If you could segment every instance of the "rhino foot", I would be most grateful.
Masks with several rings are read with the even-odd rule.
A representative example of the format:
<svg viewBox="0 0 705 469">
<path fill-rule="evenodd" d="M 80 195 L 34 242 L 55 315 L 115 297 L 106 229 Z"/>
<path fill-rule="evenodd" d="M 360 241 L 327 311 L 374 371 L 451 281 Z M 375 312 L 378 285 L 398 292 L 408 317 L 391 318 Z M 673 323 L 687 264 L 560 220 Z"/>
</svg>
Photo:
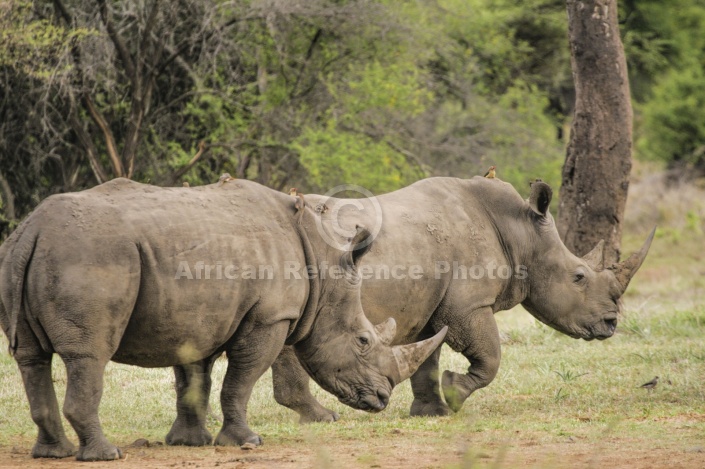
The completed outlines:
<svg viewBox="0 0 705 469">
<path fill-rule="evenodd" d="M 68 439 L 64 438 L 62 441 L 52 444 L 37 442 L 34 446 L 32 452 L 32 458 L 64 458 L 72 456 L 76 454 L 76 450 L 75 445 L 71 443 Z"/>
<path fill-rule="evenodd" d="M 198 427 L 192 426 L 188 427 L 173 425 L 165 440 L 167 445 L 196 446 L 203 446 L 210 445 L 213 440 L 212 436 L 208 430 L 203 427 Z"/>
<path fill-rule="evenodd" d="M 79 461 L 105 461 L 121 459 L 123 458 L 123 454 L 119 448 L 111 444 L 105 439 L 100 440 L 85 446 L 80 446 L 76 459 Z"/>
<path fill-rule="evenodd" d="M 299 423 L 304 424 L 319 422 L 336 422 L 340 418 L 338 413 L 334 411 L 328 409 L 324 407 L 319 404 L 317 407 L 307 409 L 299 412 L 300 416 Z"/>
<path fill-rule="evenodd" d="M 410 416 L 434 417 L 435 416 L 446 416 L 452 413 L 450 408 L 443 401 L 435 402 L 425 402 L 418 399 L 415 399 L 412 404 L 410 412 Z"/>
<path fill-rule="evenodd" d="M 446 370 L 442 374 L 442 387 L 445 400 L 450 409 L 454 412 L 458 412 L 462 407 L 464 402 L 473 391 L 467 389 L 465 381 L 469 379 L 467 375 L 463 375 Z"/>
<path fill-rule="evenodd" d="M 263 439 L 258 435 L 248 429 L 245 431 L 228 430 L 224 429 L 216 437 L 214 445 L 219 446 L 241 446 L 247 443 L 250 443 L 259 446 L 263 445 Z"/>
</svg>

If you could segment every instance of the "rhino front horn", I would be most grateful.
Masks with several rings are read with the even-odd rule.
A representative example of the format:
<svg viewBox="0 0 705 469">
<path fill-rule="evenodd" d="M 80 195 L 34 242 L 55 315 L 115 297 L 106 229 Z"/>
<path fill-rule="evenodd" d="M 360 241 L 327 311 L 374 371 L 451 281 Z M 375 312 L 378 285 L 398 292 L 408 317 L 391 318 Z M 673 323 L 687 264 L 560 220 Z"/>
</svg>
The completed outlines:
<svg viewBox="0 0 705 469">
<path fill-rule="evenodd" d="M 633 276 L 641 266 L 647 254 L 654 236 L 656 229 L 654 226 L 654 228 L 640 250 L 634 253 L 624 261 L 613 264 L 610 268 L 614 273 L 617 280 L 622 288 L 622 294 L 625 291 L 630 281 Z"/>
<path fill-rule="evenodd" d="M 436 335 L 423 341 L 407 345 L 391 347 L 393 352 L 398 372 L 397 376 L 393 377 L 396 385 L 413 375 L 421 364 L 442 344 L 448 330 L 448 326 L 444 326 Z"/>
</svg>

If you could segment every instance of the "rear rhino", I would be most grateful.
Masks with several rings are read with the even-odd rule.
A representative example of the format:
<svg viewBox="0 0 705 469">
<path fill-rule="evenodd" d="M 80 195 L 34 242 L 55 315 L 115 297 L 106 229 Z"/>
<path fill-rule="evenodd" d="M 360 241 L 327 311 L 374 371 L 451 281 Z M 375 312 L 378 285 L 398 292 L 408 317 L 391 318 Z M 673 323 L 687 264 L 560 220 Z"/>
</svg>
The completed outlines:
<svg viewBox="0 0 705 469">
<path fill-rule="evenodd" d="M 500 364 L 500 340 L 493 314 L 521 304 L 540 321 L 572 337 L 588 340 L 610 338 L 618 322 L 619 300 L 646 256 L 654 234 L 650 235 L 640 250 L 621 263 L 604 267 L 603 242 L 582 258 L 576 257 L 562 243 L 548 209 L 552 196 L 552 189 L 545 183 L 533 183 L 529 200 L 523 200 L 512 186 L 499 180 L 476 177 L 472 179 L 433 178 L 420 181 L 406 188 L 375 198 L 382 210 L 382 226 L 371 252 L 363 261 L 361 269 L 383 266 L 405 266 L 399 272 L 410 273 L 412 266 L 420 266 L 424 277 L 414 280 L 410 274 L 401 279 L 365 279 L 362 288 L 362 304 L 367 315 L 374 321 L 391 315 L 398 323 L 398 332 L 394 343 L 405 343 L 429 337 L 445 325 L 449 327 L 445 342 L 454 350 L 463 354 L 471 364 L 466 375 L 444 370 L 440 384 L 438 364 L 440 348 L 410 377 L 414 398 L 410 415 L 446 415 L 461 408 L 464 401 L 476 390 L 492 383 Z M 274 393 L 278 402 L 298 412 L 303 421 L 335 420 L 338 416 L 320 405 L 310 394 L 305 375 L 290 350 L 285 349 L 273 366 Z M 358 223 L 375 226 L 376 211 L 371 201 L 362 199 L 363 209 L 357 209 L 360 199 L 329 199 L 308 194 L 307 201 L 326 204 L 330 209 L 322 216 L 322 226 L 333 232 L 337 223 L 348 229 Z M 485 275 L 478 279 L 471 268 L 483 266 Z"/>
<path fill-rule="evenodd" d="M 384 410 L 394 386 L 412 373 L 442 341 L 445 331 L 430 340 L 407 346 L 389 346 L 396 329 L 394 319 L 373 327 L 363 314 L 360 301 L 360 278 L 356 269 L 367 248 L 357 249 L 368 234 L 361 228 L 342 257 L 319 239 L 310 209 L 300 224 L 294 221 L 292 198 L 249 181 L 239 181 L 196 188 L 163 189 L 118 179 L 84 192 L 54 196 L 43 202 L 0 248 L 0 323 L 19 367 L 38 432 L 33 457 L 66 457 L 76 452 L 63 431 L 51 376 L 51 359 L 56 352 L 67 365 L 67 389 L 63 412 L 79 436 L 78 460 L 107 460 L 119 458 L 122 453 L 103 436 L 98 416 L 104 369 L 109 360 L 146 367 L 158 367 L 191 364 L 209 371 L 215 358 L 225 351 L 229 361 L 221 395 L 224 423 L 214 443 L 222 445 L 261 444 L 261 438 L 246 425 L 246 406 L 255 381 L 270 367 L 285 343 L 291 345 L 317 382 L 347 405 L 369 411 Z M 184 373 L 176 386 L 180 403 L 190 390 L 203 391 L 198 402 L 189 404 L 189 420 L 177 419 L 167 437 L 168 443 L 207 444 L 213 439 L 203 425 L 211 379 L 206 373 L 200 381 Z M 238 276 L 232 268 L 226 280 L 218 277 L 218 265 L 281 267 L 285 261 L 304 266 L 325 262 L 342 266 L 349 274 L 338 278 L 287 278 L 279 272 Z"/>
</svg>

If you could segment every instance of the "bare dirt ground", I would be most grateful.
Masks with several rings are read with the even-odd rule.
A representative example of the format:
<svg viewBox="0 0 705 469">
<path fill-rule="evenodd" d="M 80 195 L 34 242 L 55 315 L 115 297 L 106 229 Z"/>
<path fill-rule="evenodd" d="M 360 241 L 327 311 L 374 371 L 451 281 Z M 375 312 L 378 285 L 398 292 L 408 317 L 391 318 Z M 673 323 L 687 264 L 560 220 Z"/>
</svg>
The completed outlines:
<svg viewBox="0 0 705 469">
<path fill-rule="evenodd" d="M 78 463 L 72 458 L 57 460 L 36 460 L 29 457 L 30 447 L 0 447 L 0 467 L 43 468 L 61 469 L 80 466 L 86 468 L 200 468 L 221 467 L 242 469 L 249 468 L 393 468 L 482 467 L 505 468 L 527 467 L 532 468 L 659 468 L 705 468 L 705 445 L 687 448 L 660 447 L 658 443 L 612 437 L 603 442 L 586 442 L 566 440 L 562 443 L 543 444 L 530 439 L 520 439 L 508 444 L 485 445 L 481 450 L 450 444 L 432 446 L 419 443 L 419 435 L 405 435 L 400 433 L 392 438 L 322 442 L 318 447 L 302 439 L 298 444 L 268 445 L 252 450 L 243 450 L 239 448 L 207 447 L 195 448 L 155 446 L 143 447 L 123 447 L 126 458 L 113 462 Z"/>
</svg>

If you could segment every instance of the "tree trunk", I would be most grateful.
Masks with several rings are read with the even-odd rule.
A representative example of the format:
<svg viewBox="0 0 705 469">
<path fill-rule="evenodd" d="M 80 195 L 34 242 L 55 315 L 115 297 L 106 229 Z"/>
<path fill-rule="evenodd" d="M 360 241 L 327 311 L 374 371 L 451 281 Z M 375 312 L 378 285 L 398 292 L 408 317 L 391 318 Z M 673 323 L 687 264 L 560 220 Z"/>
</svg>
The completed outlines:
<svg viewBox="0 0 705 469">
<path fill-rule="evenodd" d="M 557 225 L 561 237 L 568 248 L 577 255 L 582 256 L 591 250 L 601 239 L 605 239 L 605 263 L 611 263 L 619 259 L 623 217 L 627 194 L 631 167 L 632 133 L 632 113 L 626 61 L 618 27 L 616 0 L 567 0 L 571 61 L 576 93 L 576 100 L 570 140 L 563 169 Z"/>
</svg>

